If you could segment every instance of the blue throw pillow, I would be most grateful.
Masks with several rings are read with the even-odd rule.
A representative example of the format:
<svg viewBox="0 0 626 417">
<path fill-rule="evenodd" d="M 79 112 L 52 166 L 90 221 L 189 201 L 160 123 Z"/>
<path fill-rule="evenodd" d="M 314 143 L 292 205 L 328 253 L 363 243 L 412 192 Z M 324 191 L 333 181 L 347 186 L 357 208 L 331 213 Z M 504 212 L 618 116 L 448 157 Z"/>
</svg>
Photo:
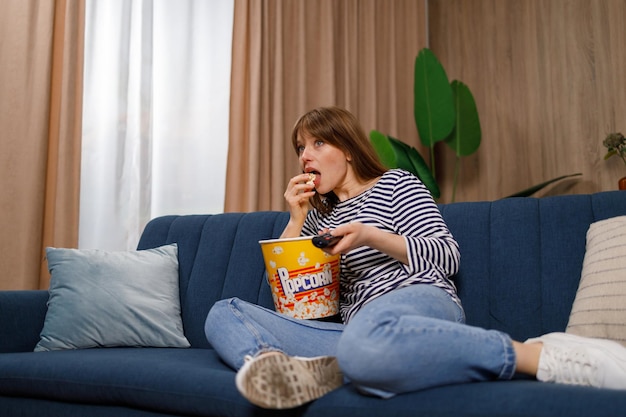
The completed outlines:
<svg viewBox="0 0 626 417">
<path fill-rule="evenodd" d="M 189 342 L 184 335 L 180 308 L 177 245 L 172 244 L 149 250 L 122 252 L 52 248 L 46 248 L 48 264 L 51 276 L 47 314 L 36 351 L 122 346 L 135 347 L 190 347 Z"/>
</svg>

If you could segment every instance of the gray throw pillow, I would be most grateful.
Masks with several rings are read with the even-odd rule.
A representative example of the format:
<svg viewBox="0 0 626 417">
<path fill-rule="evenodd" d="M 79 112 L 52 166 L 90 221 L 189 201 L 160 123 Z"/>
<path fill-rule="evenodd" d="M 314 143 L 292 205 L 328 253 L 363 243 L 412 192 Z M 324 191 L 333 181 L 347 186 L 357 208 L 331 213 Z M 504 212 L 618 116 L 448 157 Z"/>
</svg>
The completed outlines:
<svg viewBox="0 0 626 417">
<path fill-rule="evenodd" d="M 122 252 L 52 248 L 46 248 L 48 264 L 51 275 L 48 306 L 43 329 L 35 351 L 123 346 L 134 347 L 190 347 L 189 342 L 184 335 L 180 308 L 177 245 L 173 244 L 149 250 Z"/>
</svg>

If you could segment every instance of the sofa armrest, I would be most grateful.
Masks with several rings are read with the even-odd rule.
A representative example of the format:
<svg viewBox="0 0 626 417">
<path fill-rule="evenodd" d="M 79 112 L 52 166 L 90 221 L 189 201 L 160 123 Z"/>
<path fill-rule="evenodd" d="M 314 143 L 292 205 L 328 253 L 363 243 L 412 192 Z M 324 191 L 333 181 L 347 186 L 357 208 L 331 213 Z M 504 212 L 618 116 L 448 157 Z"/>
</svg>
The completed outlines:
<svg viewBox="0 0 626 417">
<path fill-rule="evenodd" d="M 0 291 L 0 353 L 32 351 L 38 342 L 47 311 L 48 291 L 42 290 L 26 290 L 22 291 Z"/>
</svg>

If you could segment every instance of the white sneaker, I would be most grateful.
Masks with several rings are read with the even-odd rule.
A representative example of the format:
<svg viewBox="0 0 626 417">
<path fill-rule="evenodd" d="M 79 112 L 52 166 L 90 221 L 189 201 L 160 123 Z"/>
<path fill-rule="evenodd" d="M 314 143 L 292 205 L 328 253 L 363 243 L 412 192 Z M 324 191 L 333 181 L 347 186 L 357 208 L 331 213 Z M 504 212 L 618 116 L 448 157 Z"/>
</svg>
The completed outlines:
<svg viewBox="0 0 626 417">
<path fill-rule="evenodd" d="M 544 382 L 553 382 L 566 384 L 585 385 L 603 388 L 626 389 L 626 348 L 617 342 L 604 339 L 589 338 L 566 333 L 550 333 L 538 338 L 530 339 L 524 343 L 531 343 L 542 342 L 543 346 L 539 361 L 539 368 L 537 374 L 537 379 Z"/>
<path fill-rule="evenodd" d="M 252 403 L 264 408 L 277 409 L 293 408 L 316 399 L 337 388 L 343 384 L 343 377 L 338 365 L 336 358 L 328 356 L 305 358 L 289 356 L 281 352 L 266 352 L 254 358 L 248 357 L 236 376 L 236 385 L 241 394 Z"/>
</svg>

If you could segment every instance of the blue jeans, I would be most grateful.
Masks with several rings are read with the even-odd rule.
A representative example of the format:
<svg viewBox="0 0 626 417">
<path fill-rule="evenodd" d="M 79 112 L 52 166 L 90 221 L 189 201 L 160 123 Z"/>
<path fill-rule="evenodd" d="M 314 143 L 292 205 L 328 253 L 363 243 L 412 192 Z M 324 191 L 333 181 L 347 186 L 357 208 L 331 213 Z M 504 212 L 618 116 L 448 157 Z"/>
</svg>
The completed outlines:
<svg viewBox="0 0 626 417">
<path fill-rule="evenodd" d="M 513 378 L 515 370 L 515 355 L 510 337 L 502 332 L 474 327 L 464 324 L 464 312 L 444 291 L 431 285 L 413 285 L 381 296 L 366 304 L 347 325 L 336 323 L 294 319 L 256 305 L 234 298 L 218 301 L 208 314 L 205 326 L 206 337 L 225 363 L 237 370 L 242 366 L 246 355 L 254 356 L 266 351 L 281 351 L 289 355 L 306 357 L 323 356 L 335 356 L 346 378 L 362 392 L 387 398 L 397 394 L 448 384 Z"/>
</svg>

